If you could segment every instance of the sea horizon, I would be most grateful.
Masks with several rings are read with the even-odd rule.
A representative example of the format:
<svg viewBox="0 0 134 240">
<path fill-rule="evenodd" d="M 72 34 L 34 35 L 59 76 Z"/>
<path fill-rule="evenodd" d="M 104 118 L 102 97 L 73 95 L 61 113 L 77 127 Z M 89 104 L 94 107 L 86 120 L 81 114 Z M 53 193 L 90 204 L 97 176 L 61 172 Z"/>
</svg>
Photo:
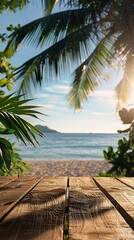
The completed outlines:
<svg viewBox="0 0 134 240">
<path fill-rule="evenodd" d="M 29 145 L 25 146 L 15 141 L 16 143 L 16 147 L 20 150 L 19 152 L 23 160 L 29 160 L 63 160 L 95 160 L 93 161 L 100 160 L 104 160 L 103 151 L 103 150 L 107 150 L 108 146 L 112 146 L 115 150 L 117 148 L 118 140 L 124 137 L 128 137 L 126 135 L 115 133 L 46 133 L 44 138 L 39 138 L 40 145 L 35 148 Z"/>
</svg>

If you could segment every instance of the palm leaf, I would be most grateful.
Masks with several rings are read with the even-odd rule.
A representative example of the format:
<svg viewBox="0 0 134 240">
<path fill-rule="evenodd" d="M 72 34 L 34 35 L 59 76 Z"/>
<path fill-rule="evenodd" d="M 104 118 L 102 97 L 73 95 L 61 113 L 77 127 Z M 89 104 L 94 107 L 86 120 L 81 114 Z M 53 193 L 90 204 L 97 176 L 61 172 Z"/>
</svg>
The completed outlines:
<svg viewBox="0 0 134 240">
<path fill-rule="evenodd" d="M 58 3 L 59 6 L 62 6 L 62 8 L 73 8 L 71 7 L 80 8 L 84 8 L 91 7 L 97 11 L 98 9 L 98 13 L 99 12 L 103 10 L 101 9 L 108 8 L 110 4 L 111 5 L 111 1 L 109 0 L 95 0 L 97 1 L 91 0 L 90 1 L 84 0 L 77 0 L 79 1 L 73 0 L 66 0 L 68 1 L 62 0 L 41 0 L 44 10 L 45 8 L 46 14 L 50 14 L 54 8 L 57 3 Z M 115 4 L 114 1 L 112 4 Z"/>
<path fill-rule="evenodd" d="M 110 39 L 112 35 L 110 32 L 106 37 L 103 38 L 97 46 L 89 57 L 75 70 L 74 75 L 74 79 L 71 85 L 71 88 L 67 96 L 67 97 L 69 101 L 70 105 L 75 107 L 75 109 L 81 109 L 83 101 L 87 100 L 90 93 L 91 92 L 93 92 L 95 88 L 101 84 L 101 80 L 100 76 L 102 76 L 103 72 L 103 71 L 110 62 L 110 57 L 112 53 L 111 44 L 110 44 L 112 40 L 110 42 Z M 109 63 L 108 61 L 109 58 Z"/>
<path fill-rule="evenodd" d="M 5 162 L 5 164 L 8 170 L 10 169 L 11 161 L 11 155 L 10 151 L 12 151 L 12 147 L 11 143 L 7 140 L 3 138 L 0 138 L 0 151 L 1 149 L 0 156 L 0 162 L 1 162 L 0 166 L 2 167 Z"/>
<path fill-rule="evenodd" d="M 41 0 L 43 8 L 44 8 L 45 14 L 46 16 L 46 14 L 50 14 L 52 11 L 54 7 L 57 3 L 57 0 Z"/>
<path fill-rule="evenodd" d="M 41 85 L 43 77 L 43 72 L 47 73 L 46 74 L 45 76 L 47 79 L 48 75 L 50 79 L 54 78 L 57 74 L 61 74 L 66 71 L 64 70 L 66 69 L 71 71 L 72 66 L 70 63 L 70 58 L 74 63 L 75 64 L 79 64 L 81 59 L 85 58 L 91 50 L 92 44 L 88 42 L 91 41 L 93 42 L 98 40 L 95 37 L 92 33 L 92 24 L 90 24 L 74 32 L 67 36 L 66 37 L 66 38 L 61 40 L 41 53 L 29 60 L 22 65 L 15 71 L 15 75 L 17 75 L 17 79 L 22 78 L 24 78 L 23 79 L 19 88 L 19 92 L 24 91 L 22 92 L 27 92 L 31 90 L 31 82 L 35 87 L 37 84 Z"/>
<path fill-rule="evenodd" d="M 125 106 L 128 101 L 132 96 L 133 92 L 134 88 L 133 90 L 134 78 L 134 67 L 133 69 L 134 63 L 134 57 L 132 53 L 129 53 L 126 58 L 126 62 L 125 60 L 124 63 L 125 66 L 123 79 L 119 82 L 115 89 L 116 95 L 119 102 L 120 103 L 118 108 L 122 108 L 124 106 Z M 116 109 L 118 110 L 120 109 Z"/>
<path fill-rule="evenodd" d="M 102 73 L 105 68 L 104 61 L 108 65 L 109 63 L 106 58 L 107 50 L 103 48 L 103 52 L 99 52 L 98 56 L 92 54 L 91 48 L 95 47 L 98 53 L 97 46 L 101 41 L 110 31 L 113 38 L 111 42 L 112 50 L 112 54 L 110 53 L 111 58 L 117 58 L 123 62 L 120 57 L 127 57 L 128 54 L 134 54 L 133 33 L 134 7 L 132 1 L 128 1 L 92 0 L 88 1 L 84 0 L 77 0 L 79 1 L 69 0 L 65 1 L 61 0 L 58 2 L 66 11 L 52 14 L 56 1 L 52 0 L 42 0 L 42 3 L 45 8 L 47 16 L 46 16 L 26 25 L 11 35 L 8 46 L 5 51 L 7 51 L 11 47 L 15 49 L 21 42 L 25 42 L 29 44 L 37 44 L 37 46 L 41 46 L 45 43 L 45 50 L 22 65 L 17 69 L 15 73 L 18 79 L 23 78 L 22 82 L 21 82 L 19 91 L 31 91 L 31 84 L 34 86 L 42 84 L 43 77 L 46 79 L 51 79 L 62 73 L 65 69 L 72 70 L 72 65 L 79 66 L 76 70 L 74 80 L 72 84 L 72 91 L 69 99 L 71 103 L 81 108 L 81 101 L 85 100 L 90 92 L 99 84 L 102 82 L 98 77 L 95 81 L 95 77 Z M 125 74 L 124 81 L 125 82 L 129 74 Z M 87 64 L 86 70 L 83 71 L 83 66 Z M 74 103 L 74 99 L 78 103 Z"/>
<path fill-rule="evenodd" d="M 0 134 L 11 134 L 15 133 L 15 130 L 7 128 L 1 128 L 0 126 Z"/>
<path fill-rule="evenodd" d="M 32 99 L 21 100 L 22 95 L 18 96 L 13 96 L 13 94 L 11 94 L 3 98 L 2 96 L 0 99 L 0 122 L 7 128 L 5 129 L 10 129 L 14 131 L 15 136 L 19 139 L 26 145 L 26 141 L 30 143 L 34 146 L 36 145 L 34 144 L 39 142 L 38 141 L 35 136 L 34 133 L 35 133 L 42 137 L 44 136 L 41 132 L 25 120 L 24 119 L 20 117 L 20 115 L 31 116 L 38 119 L 37 114 L 41 114 L 41 113 L 35 110 L 36 106 L 28 105 L 22 105 L 27 103 Z"/>
<path fill-rule="evenodd" d="M 46 43 L 52 44 L 58 40 L 56 39 L 60 39 L 66 36 L 80 28 L 85 25 L 85 26 L 91 22 L 92 22 L 92 28 L 98 25 L 98 21 L 97 20 L 93 22 L 91 20 L 92 9 L 88 8 L 84 9 L 74 9 L 61 12 L 58 12 L 48 16 L 40 18 L 29 23 L 25 25 L 11 34 L 8 39 L 10 39 L 7 46 L 5 50 L 5 54 L 8 50 L 9 52 L 10 47 L 14 49 L 15 50 L 19 45 L 22 42 L 30 44 L 35 44 L 35 42 L 37 46 L 41 46 L 45 43 L 46 47 L 47 46 L 49 45 Z"/>
</svg>

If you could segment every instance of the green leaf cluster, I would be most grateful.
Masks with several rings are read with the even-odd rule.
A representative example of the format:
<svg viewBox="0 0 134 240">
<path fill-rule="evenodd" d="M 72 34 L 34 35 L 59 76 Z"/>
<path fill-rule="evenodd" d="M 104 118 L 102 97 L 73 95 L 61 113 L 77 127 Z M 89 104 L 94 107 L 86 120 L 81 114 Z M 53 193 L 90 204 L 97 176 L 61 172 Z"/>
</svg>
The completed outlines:
<svg viewBox="0 0 134 240">
<path fill-rule="evenodd" d="M 6 10 L 12 11 L 15 12 L 17 7 L 18 8 L 21 10 L 22 10 L 25 5 L 30 1 L 26 0 L 1 0 L 0 3 L 0 13 L 1 13 Z"/>
<path fill-rule="evenodd" d="M 111 169 L 107 172 L 107 174 L 113 176 L 113 175 L 122 176 L 134 176 L 134 150 L 130 148 L 130 141 L 125 138 L 118 140 L 118 146 L 116 151 L 113 150 L 113 147 L 109 146 L 108 149 L 103 151 L 104 157 L 108 162 L 112 164 L 112 165 Z"/>
<path fill-rule="evenodd" d="M 22 99 L 22 95 L 17 96 L 13 94 L 6 95 L 4 90 L 6 87 L 9 92 L 15 84 L 15 77 L 13 74 L 16 68 L 11 65 L 11 59 L 14 54 L 14 50 L 15 49 L 11 48 L 4 51 L 0 51 L 0 75 L 1 73 L 0 86 L 0 133 L 2 137 L 0 137 L 0 175 L 13 175 L 11 174 L 19 175 L 23 174 L 24 170 L 29 169 L 27 164 L 22 161 L 20 156 L 17 151 L 13 146 L 14 146 L 10 141 L 5 138 L 5 135 L 14 134 L 19 141 L 26 145 L 28 142 L 34 146 L 39 143 L 36 137 L 36 134 L 44 138 L 44 136 L 41 132 L 30 123 L 24 119 L 23 115 L 25 116 L 29 116 L 33 118 L 38 118 L 37 115 L 41 113 L 34 109 L 37 107 L 33 105 L 29 105 L 29 101 L 32 99 Z M 28 2 L 28 0 L 2 0 L 0 3 L 0 13 L 5 10 L 16 11 L 17 8 L 22 9 Z M 20 28 L 20 24 L 14 27 L 11 23 L 7 28 L 7 31 L 12 33 Z M 0 39 L 2 43 L 6 42 L 8 38 L 8 33 L 0 33 Z"/>
<path fill-rule="evenodd" d="M 130 127 L 124 130 L 118 130 L 118 133 L 128 133 L 128 140 L 125 138 L 119 140 L 118 142 L 118 146 L 116 151 L 114 151 L 112 146 L 109 146 L 108 149 L 103 151 L 104 157 L 110 163 L 113 165 L 111 169 L 106 173 L 106 175 L 118 175 L 130 176 L 134 176 L 134 108 L 128 110 L 124 108 L 123 109 L 119 111 L 119 115 L 123 123 L 124 124 L 128 124 L 131 126 Z M 101 173 L 101 176 L 105 175 L 105 174 Z"/>
<path fill-rule="evenodd" d="M 126 129 L 121 131 L 122 130 L 118 130 L 118 133 L 127 133 L 129 134 L 130 148 L 133 149 L 134 149 L 134 108 L 133 108 L 129 110 L 128 110 L 124 108 L 123 109 L 119 111 L 119 115 L 123 123 L 124 124 L 128 124 L 130 125 L 129 128 Z"/>
<path fill-rule="evenodd" d="M 5 159 L 6 155 L 3 155 L 3 157 L 2 162 L 0 157 L 0 175 L 3 176 L 15 175 L 20 176 L 24 175 L 25 172 L 30 170 L 29 165 L 27 164 L 23 161 L 22 160 L 19 153 L 18 154 L 18 150 L 14 147 L 14 143 L 11 144 L 7 139 L 1 139 L 0 142 L 0 147 L 2 142 L 3 145 L 6 143 L 10 144 L 10 151 L 8 148 L 7 152 L 8 156 L 10 153 L 10 158 L 9 155 L 7 159 L 6 157 Z M 8 162 L 7 160 L 8 158 Z"/>
<path fill-rule="evenodd" d="M 35 106 L 34 105 L 30 105 L 26 104 L 32 99 L 21 99 L 22 96 L 15 96 L 12 94 L 4 96 L 0 96 L 0 123 L 1 121 L 2 125 L 0 128 L 0 133 L 1 135 L 14 134 L 18 140 L 20 140 L 25 146 L 28 142 L 29 143 L 33 145 L 38 144 L 38 141 L 35 134 L 40 135 L 38 136 L 44 137 L 44 136 L 40 131 L 27 121 L 21 117 L 21 115 L 30 116 L 34 118 L 38 118 L 36 114 L 41 114 L 41 113 L 35 110 Z M 26 165 L 23 161 L 22 163 L 21 160 L 17 154 L 18 153 L 14 153 L 14 149 L 12 148 L 12 144 L 8 140 L 3 137 L 1 138 L 0 139 L 0 174 L 4 175 L 16 173 L 18 172 L 19 175 L 23 173 L 23 169 L 27 168 L 27 163 Z"/>
<path fill-rule="evenodd" d="M 12 146 L 10 142 L 4 138 L 0 138 L 0 167 L 2 168 L 4 164 L 8 170 L 10 169 L 11 161 L 11 156 Z"/>
<path fill-rule="evenodd" d="M 22 96 L 13 96 L 13 94 L 11 94 L 6 96 L 0 97 L 0 121 L 6 128 L 14 131 L 14 133 L 18 140 L 21 140 L 26 146 L 26 142 L 28 142 L 34 146 L 36 142 L 38 145 L 38 141 L 36 137 L 35 138 L 35 133 L 42 137 L 44 136 L 42 133 L 31 124 L 27 121 L 22 118 L 21 115 L 30 116 L 34 118 L 38 118 L 37 115 L 38 114 L 42 114 L 34 109 L 37 107 L 33 105 L 26 105 L 31 99 L 20 100 Z"/>
</svg>

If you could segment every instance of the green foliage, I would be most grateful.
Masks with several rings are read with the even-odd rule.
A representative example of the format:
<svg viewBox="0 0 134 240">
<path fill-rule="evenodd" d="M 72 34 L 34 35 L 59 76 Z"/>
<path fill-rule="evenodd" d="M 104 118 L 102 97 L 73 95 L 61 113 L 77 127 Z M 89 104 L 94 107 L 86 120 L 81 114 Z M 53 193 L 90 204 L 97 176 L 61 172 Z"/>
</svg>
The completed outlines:
<svg viewBox="0 0 134 240">
<path fill-rule="evenodd" d="M 14 54 L 14 50 L 11 48 L 6 51 L 0 51 L 0 73 L 1 73 L 3 77 L 0 80 L 0 88 L 6 87 L 9 92 L 13 87 L 15 84 L 15 78 L 13 74 L 13 70 L 14 72 L 16 68 L 11 65 L 10 60 L 11 58 Z M 7 31 L 12 32 L 13 32 L 20 28 L 20 24 L 14 27 L 11 23 L 7 28 Z M 6 33 L 0 34 L 0 39 L 2 43 L 4 43 L 6 42 L 8 38 L 8 34 Z M 0 94 L 1 96 L 1 92 Z"/>
<path fill-rule="evenodd" d="M 113 150 L 113 147 L 109 146 L 107 150 L 108 151 L 103 150 L 104 157 L 107 161 L 113 165 L 111 169 L 105 174 L 106 173 L 102 173 L 100 174 L 101 176 L 105 175 L 109 176 L 109 174 L 112 176 L 118 175 L 127 176 L 134 176 L 134 108 L 128 110 L 124 108 L 118 112 L 121 119 L 124 124 L 130 124 L 130 127 L 122 131 L 118 130 L 118 133 L 127 133 L 129 134 L 129 138 L 128 140 L 125 138 L 119 140 L 118 142 L 118 146 L 116 151 Z"/>
<path fill-rule="evenodd" d="M 10 151 L 9 150 L 10 155 L 10 159 L 8 158 L 10 165 L 10 169 L 8 166 L 6 161 L 1 162 L 1 157 L 0 160 L 0 175 L 5 176 L 13 175 L 22 176 L 24 173 L 25 172 L 30 170 L 29 165 L 27 164 L 23 161 L 22 160 L 18 152 L 17 152 L 18 150 L 14 147 L 14 143 L 12 143 Z M 4 139 L 4 140 L 8 141 L 9 144 L 10 142 L 8 140 Z"/>
<path fill-rule="evenodd" d="M 40 131 L 33 126 L 29 122 L 22 118 L 22 115 L 29 116 L 33 118 L 38 118 L 36 114 L 41 114 L 35 110 L 36 107 L 32 105 L 28 105 L 28 103 L 31 99 L 22 100 L 22 95 L 16 96 L 13 94 L 5 95 L 5 87 L 9 92 L 15 84 L 15 77 L 12 72 L 16 70 L 11 64 L 11 59 L 14 54 L 14 50 L 15 49 L 11 48 L 5 51 L 0 51 L 0 72 L 1 76 L 0 83 L 0 123 L 2 124 L 0 127 L 0 133 L 2 136 L 0 139 L 0 175 L 13 175 L 11 174 L 19 175 L 23 174 L 24 170 L 29 169 L 27 164 L 22 161 L 20 156 L 12 143 L 3 136 L 10 134 L 15 134 L 16 138 L 25 144 L 29 143 L 35 146 L 36 142 L 38 145 L 38 141 L 36 137 L 36 134 L 42 137 L 44 136 Z M 15 12 L 17 8 L 22 9 L 28 2 L 28 0 L 2 0 L 0 3 L 0 13 L 6 10 L 9 10 Z M 20 24 L 14 27 L 11 23 L 7 28 L 7 33 L 0 33 L 0 39 L 2 43 L 6 42 L 8 38 L 8 32 L 12 33 L 20 28 Z"/>
<path fill-rule="evenodd" d="M 134 153 L 133 149 L 130 149 L 130 141 L 125 138 L 118 140 L 118 147 L 116 151 L 114 151 L 112 147 L 108 147 L 107 151 L 104 150 L 103 152 L 104 154 L 104 158 L 110 163 L 113 165 L 111 169 L 107 172 L 108 176 L 110 175 L 113 176 L 117 175 L 120 176 L 134 176 Z"/>
<path fill-rule="evenodd" d="M 44 136 L 40 131 L 27 121 L 22 118 L 21 115 L 30 116 L 34 118 L 38 118 L 37 115 L 38 114 L 42 114 L 34 109 L 37 107 L 33 105 L 25 105 L 32 99 L 29 99 L 21 100 L 21 96 L 13 96 L 13 94 L 8 95 L 3 97 L 0 97 L 0 121 L 6 129 L 3 129 L 3 131 L 6 131 L 10 129 L 10 131 L 14 131 L 15 136 L 20 140 L 26 145 L 26 141 L 35 146 L 35 143 L 39 144 L 38 143 L 38 141 L 34 134 L 35 133 L 42 137 Z"/>
<path fill-rule="evenodd" d="M 11 156 L 12 146 L 10 142 L 4 138 L 0 138 L 0 165 L 2 168 L 4 164 L 8 170 L 10 169 L 11 161 Z"/>
<path fill-rule="evenodd" d="M 1 0 L 0 3 L 0 13 L 1 13 L 5 10 L 7 10 L 15 12 L 17 7 L 18 8 L 21 10 L 22 10 L 25 5 L 30 1 L 28 0 Z"/>
<path fill-rule="evenodd" d="M 125 124 L 130 124 L 129 128 L 126 129 L 122 131 L 119 130 L 118 133 L 129 133 L 130 147 L 132 149 L 134 149 L 134 108 L 133 108 L 129 110 L 128 110 L 124 108 L 123 109 L 119 111 L 119 115 L 124 125 Z"/>
<path fill-rule="evenodd" d="M 11 49 L 16 50 L 18 46 L 22 43 L 27 45 L 32 44 L 39 48 L 43 47 L 43 51 L 26 62 L 15 70 L 15 76 L 22 81 L 19 92 L 30 93 L 30 85 L 35 87 L 36 84 L 41 85 L 44 79 L 51 79 L 64 74 L 65 70 L 72 72 L 72 66 L 74 66 L 73 79 L 69 93 L 67 98 L 71 106 L 80 109 L 84 101 L 88 99 L 89 94 L 95 90 L 97 86 L 101 85 L 104 81 L 109 80 L 106 71 L 110 72 L 120 69 L 124 70 L 123 78 L 117 86 L 116 90 L 117 98 L 124 102 L 125 102 L 130 94 L 132 88 L 133 74 L 134 50 L 133 46 L 134 18 L 134 6 L 133 1 L 123 0 L 116 1 L 108 0 L 81 0 L 77 1 L 71 0 L 63 1 L 65 0 L 41 0 L 42 3 L 45 9 L 45 16 L 35 20 L 27 24 L 11 34 L 6 50 Z M 56 12 L 54 8 L 56 4 L 61 5 L 63 11 Z"/>
</svg>

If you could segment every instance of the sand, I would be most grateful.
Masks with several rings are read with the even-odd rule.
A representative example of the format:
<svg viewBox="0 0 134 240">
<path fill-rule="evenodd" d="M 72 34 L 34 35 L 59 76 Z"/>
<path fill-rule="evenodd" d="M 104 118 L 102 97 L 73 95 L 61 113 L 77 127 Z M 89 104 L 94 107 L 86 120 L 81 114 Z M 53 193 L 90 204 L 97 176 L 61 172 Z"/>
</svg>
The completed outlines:
<svg viewBox="0 0 134 240">
<path fill-rule="evenodd" d="M 111 166 L 107 161 L 103 160 L 96 161 L 96 160 L 81 161 L 77 160 L 78 161 L 70 160 L 61 161 L 57 160 L 33 160 L 24 160 L 29 164 L 30 168 L 30 172 L 26 173 L 28 175 L 47 176 L 94 176 L 100 173 L 101 172 L 106 172 Z"/>
</svg>

